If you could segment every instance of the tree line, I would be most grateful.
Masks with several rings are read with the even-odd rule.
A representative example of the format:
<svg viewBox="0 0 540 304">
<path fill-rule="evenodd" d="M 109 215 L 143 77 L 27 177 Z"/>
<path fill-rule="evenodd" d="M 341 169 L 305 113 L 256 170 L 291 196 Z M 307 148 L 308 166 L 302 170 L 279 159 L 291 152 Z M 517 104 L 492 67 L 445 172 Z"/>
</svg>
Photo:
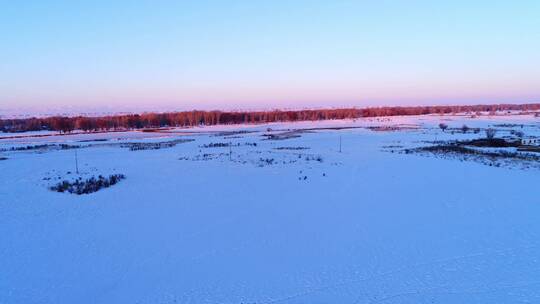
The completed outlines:
<svg viewBox="0 0 540 304">
<path fill-rule="evenodd" d="M 396 116 L 436 114 L 467 113 L 472 113 L 506 111 L 540 111 L 540 103 L 532 104 L 503 104 L 481 105 L 431 106 L 351 108 L 335 109 L 289 110 L 254 111 L 191 111 L 160 113 L 126 114 L 97 117 L 75 116 L 77 117 L 57 116 L 40 118 L 6 119 L 0 119 L 0 132 L 20 132 L 45 130 L 65 132 L 70 132 L 74 130 L 91 131 L 101 131 L 169 127 L 188 127 L 206 125 L 229 124 L 281 122 L 350 119 L 365 117 Z"/>
</svg>

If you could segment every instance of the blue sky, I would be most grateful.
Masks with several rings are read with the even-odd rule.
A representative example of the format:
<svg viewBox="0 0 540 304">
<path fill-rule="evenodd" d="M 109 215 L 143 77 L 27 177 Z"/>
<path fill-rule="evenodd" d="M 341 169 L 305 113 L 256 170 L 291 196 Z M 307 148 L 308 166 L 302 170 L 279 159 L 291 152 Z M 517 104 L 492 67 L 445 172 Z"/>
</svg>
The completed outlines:
<svg viewBox="0 0 540 304">
<path fill-rule="evenodd" d="M 252 108 L 435 104 L 448 104 L 540 101 L 540 1 L 377 1 L 51 1 L 0 1 L 0 109 L 19 108 L 37 109 L 48 108 L 96 109 L 107 107 L 113 109 L 228 109 Z"/>
</svg>

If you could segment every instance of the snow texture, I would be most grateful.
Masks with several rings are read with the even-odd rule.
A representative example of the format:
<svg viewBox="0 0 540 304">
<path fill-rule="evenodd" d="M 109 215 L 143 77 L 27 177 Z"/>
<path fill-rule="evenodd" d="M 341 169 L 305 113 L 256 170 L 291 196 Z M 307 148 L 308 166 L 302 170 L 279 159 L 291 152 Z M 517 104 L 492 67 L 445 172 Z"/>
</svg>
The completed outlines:
<svg viewBox="0 0 540 304">
<path fill-rule="evenodd" d="M 0 139 L 0 155 L 8 159 L 0 161 L 0 303 L 344 303 L 540 303 L 540 171 L 534 168 L 492 167 L 478 162 L 390 152 L 384 147 L 412 147 L 424 145 L 426 141 L 479 138 L 485 133 L 450 131 L 465 124 L 474 129 L 503 124 L 496 136 L 508 135 L 511 129 L 521 130 L 528 136 L 540 136 L 540 120 L 529 115 L 479 116 L 424 116 L 233 126 L 219 126 L 172 130 L 165 133 L 121 132 L 67 135 L 15 137 Z M 48 187 L 59 181 L 101 175 L 124 174 L 127 178 L 114 186 L 86 195 L 52 192 Z M 157 149 L 131 151 L 125 144 L 172 141 L 193 138 Z M 10 151 L 11 147 L 44 144 L 80 145 L 77 149 L 49 149 Z M 440 121 L 450 125 L 444 133 L 438 127 Z M 204 147 L 212 143 L 231 143 L 223 146 Z M 280 135 L 274 141 L 264 134 Z M 77 152 L 79 175 L 74 166 Z"/>
</svg>

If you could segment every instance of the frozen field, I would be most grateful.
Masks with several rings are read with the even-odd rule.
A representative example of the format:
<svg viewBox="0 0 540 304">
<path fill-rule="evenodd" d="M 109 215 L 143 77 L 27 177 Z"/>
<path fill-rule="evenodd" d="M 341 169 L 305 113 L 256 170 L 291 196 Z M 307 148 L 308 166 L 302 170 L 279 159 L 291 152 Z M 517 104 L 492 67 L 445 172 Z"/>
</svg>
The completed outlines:
<svg viewBox="0 0 540 304">
<path fill-rule="evenodd" d="M 526 139 L 540 137 L 540 119 L 528 114 L 471 118 L 467 116 L 422 116 L 236 126 L 221 126 L 165 130 L 161 132 L 119 132 L 70 135 L 0 134 L 0 173 L 0 303 L 229 303 L 233 304 L 310 303 L 540 303 L 540 170 L 534 160 L 511 159 L 479 161 L 453 156 L 404 153 L 404 149 L 428 146 L 434 141 L 465 140 L 485 137 L 485 128 L 496 128 L 498 138 L 511 138 L 516 131 L 523 132 Z M 59 181 L 122 173 L 127 177 L 112 187 L 84 195 L 53 192 L 49 188 Z M 478 131 L 460 131 L 464 124 Z M 449 128 L 443 132 L 438 123 L 446 123 Z M 75 152 L 80 173 L 76 173 Z"/>
</svg>

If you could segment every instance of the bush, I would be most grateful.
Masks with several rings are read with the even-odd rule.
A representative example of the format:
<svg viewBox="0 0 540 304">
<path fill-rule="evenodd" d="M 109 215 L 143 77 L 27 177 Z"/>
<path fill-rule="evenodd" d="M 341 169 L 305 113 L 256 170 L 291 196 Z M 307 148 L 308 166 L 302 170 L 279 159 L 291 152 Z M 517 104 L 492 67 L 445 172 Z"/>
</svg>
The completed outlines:
<svg viewBox="0 0 540 304">
<path fill-rule="evenodd" d="M 486 134 L 486 137 L 489 139 L 493 139 L 495 136 L 497 131 L 496 130 L 492 128 L 489 128 L 485 130 Z"/>
<path fill-rule="evenodd" d="M 63 193 L 66 192 L 79 195 L 83 194 L 87 194 L 99 191 L 100 189 L 107 188 L 111 186 L 116 184 L 123 179 L 125 179 L 125 175 L 121 174 L 115 174 L 107 177 L 104 177 L 101 175 L 84 180 L 80 178 L 72 182 L 65 180 L 51 187 L 50 186 L 50 190 Z"/>
<path fill-rule="evenodd" d="M 130 151 L 151 150 L 155 150 L 174 147 L 178 144 L 194 141 L 194 139 L 175 139 L 177 140 L 158 142 L 139 142 L 122 144 L 121 147 L 125 147 L 129 148 Z"/>
<path fill-rule="evenodd" d="M 507 147 L 519 147 L 522 143 L 518 140 L 506 140 L 502 138 L 494 138 L 488 139 L 484 138 L 480 138 L 478 139 L 469 140 L 463 141 L 458 141 L 457 144 L 461 145 L 465 145 L 479 147 L 504 148 Z"/>
<path fill-rule="evenodd" d="M 222 142 L 214 143 L 212 141 L 212 143 L 201 145 L 198 147 L 205 148 L 223 148 L 233 146 L 239 146 L 239 144 L 223 143 Z"/>
<path fill-rule="evenodd" d="M 520 139 L 522 139 L 524 136 L 525 135 L 524 132 L 520 131 L 515 131 L 513 130 L 512 134 L 514 135 Z"/>
</svg>

